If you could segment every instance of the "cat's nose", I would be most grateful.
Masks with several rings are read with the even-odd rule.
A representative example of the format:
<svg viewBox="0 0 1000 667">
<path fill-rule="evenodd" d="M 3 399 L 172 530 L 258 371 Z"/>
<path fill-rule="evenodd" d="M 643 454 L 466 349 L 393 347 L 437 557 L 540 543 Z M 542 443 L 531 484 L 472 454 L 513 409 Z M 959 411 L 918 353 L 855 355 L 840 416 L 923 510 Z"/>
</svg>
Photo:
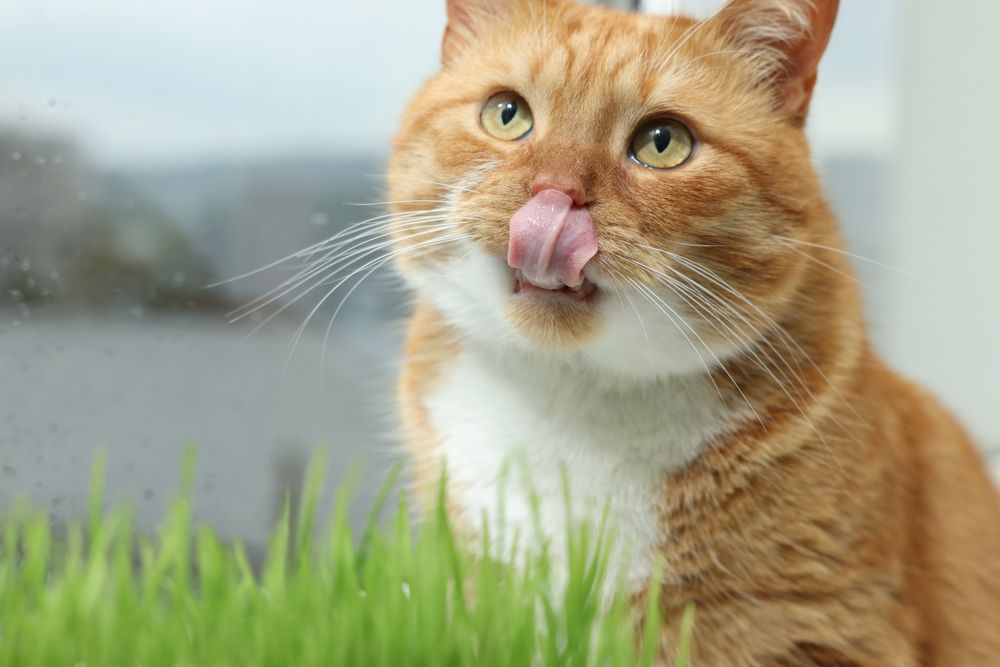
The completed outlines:
<svg viewBox="0 0 1000 667">
<path fill-rule="evenodd" d="M 536 175 L 529 187 L 531 195 L 535 196 L 546 190 L 553 190 L 564 194 L 571 198 L 575 206 L 585 206 L 590 203 L 583 180 L 579 175 L 566 170 L 559 171 L 555 170 L 545 170 Z"/>
</svg>

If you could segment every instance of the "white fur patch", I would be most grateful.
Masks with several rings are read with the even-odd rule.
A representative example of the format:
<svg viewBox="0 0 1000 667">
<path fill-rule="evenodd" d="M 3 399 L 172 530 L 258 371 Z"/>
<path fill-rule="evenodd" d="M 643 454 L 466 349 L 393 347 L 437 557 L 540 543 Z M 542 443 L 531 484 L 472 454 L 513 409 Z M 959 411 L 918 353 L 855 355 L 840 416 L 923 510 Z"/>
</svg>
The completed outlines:
<svg viewBox="0 0 1000 667">
<path fill-rule="evenodd" d="M 734 350 L 709 348 L 696 338 L 670 290 L 654 289 L 655 299 L 633 285 L 616 293 L 614 283 L 588 266 L 586 275 L 604 291 L 598 307 L 603 326 L 596 338 L 571 351 L 543 350 L 523 337 L 506 317 L 506 304 L 511 297 L 512 276 L 505 262 L 465 242 L 455 258 L 408 275 L 413 285 L 462 336 L 462 350 L 458 359 L 450 363 L 425 399 L 434 431 L 442 440 L 441 449 L 426 455 L 445 458 L 453 499 L 473 529 L 487 519 L 492 535 L 536 543 L 538 530 L 549 540 L 557 564 L 565 550 L 566 512 L 562 479 L 568 478 L 574 519 L 598 524 L 606 508 L 616 541 L 613 565 L 626 567 L 629 585 L 641 588 L 649 577 L 653 554 L 669 537 L 669 527 L 662 524 L 661 501 L 668 473 L 689 464 L 706 446 L 741 416 L 727 410 L 707 371 Z M 519 471 L 529 473 L 528 485 Z M 539 512 L 533 514 L 533 494 Z M 629 553 L 627 564 L 617 560 Z"/>
<path fill-rule="evenodd" d="M 679 378 L 628 388 L 611 388 L 589 373 L 581 373 L 559 362 L 546 362 L 544 358 L 465 349 L 445 373 L 438 386 L 425 398 L 435 430 L 443 442 L 438 454 L 444 456 L 455 500 L 471 526 L 478 528 L 485 517 L 493 535 L 537 544 L 538 530 L 548 539 L 557 564 L 565 553 L 566 511 L 563 482 L 568 479 L 574 520 L 586 519 L 596 525 L 607 507 L 609 524 L 616 539 L 612 568 L 626 567 L 629 586 L 640 589 L 648 579 L 655 551 L 668 539 L 669 527 L 662 524 L 661 503 L 666 474 L 691 462 L 728 420 L 715 389 L 702 377 Z M 530 488 L 521 482 L 525 470 Z M 619 559 L 628 553 L 627 565 Z M 504 468 L 512 472 L 505 480 Z"/>
<path fill-rule="evenodd" d="M 588 370 L 601 371 L 608 382 L 633 382 L 707 371 L 737 351 L 734 345 L 709 343 L 684 317 L 685 310 L 676 296 L 667 289 L 652 289 L 655 297 L 630 287 L 619 292 L 611 291 L 611 280 L 588 265 L 586 275 L 606 292 L 598 305 L 602 326 L 601 334 L 578 349 L 563 352 L 551 351 L 543 355 L 550 360 L 561 360 L 582 372 Z M 487 254 L 469 242 L 460 242 L 461 248 L 457 257 L 441 265 L 423 269 L 408 277 L 415 288 L 434 305 L 450 324 L 479 345 L 532 355 L 540 353 L 537 346 L 524 338 L 507 318 L 505 307 L 511 296 L 512 276 L 505 262 Z"/>
</svg>

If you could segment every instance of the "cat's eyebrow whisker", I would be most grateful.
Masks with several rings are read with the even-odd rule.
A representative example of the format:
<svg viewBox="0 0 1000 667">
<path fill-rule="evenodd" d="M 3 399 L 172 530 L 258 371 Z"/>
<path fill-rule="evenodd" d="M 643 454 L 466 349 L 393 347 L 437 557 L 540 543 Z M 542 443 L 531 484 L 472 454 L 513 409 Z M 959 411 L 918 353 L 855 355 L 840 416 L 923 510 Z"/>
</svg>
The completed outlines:
<svg viewBox="0 0 1000 667">
<path fill-rule="evenodd" d="M 714 18 L 714 15 L 705 18 L 697 22 L 688 28 L 681 36 L 672 48 L 670 52 L 660 61 L 660 65 L 657 70 L 662 73 L 668 66 L 672 64 L 673 59 L 679 52 L 682 47 L 698 32 Z"/>
<path fill-rule="evenodd" d="M 722 50 L 709 53 L 693 58 L 685 63 L 688 65 L 701 60 L 716 56 L 725 55 L 735 55 L 737 54 L 755 56 L 756 52 L 743 49 L 734 49 L 730 50 Z"/>
</svg>

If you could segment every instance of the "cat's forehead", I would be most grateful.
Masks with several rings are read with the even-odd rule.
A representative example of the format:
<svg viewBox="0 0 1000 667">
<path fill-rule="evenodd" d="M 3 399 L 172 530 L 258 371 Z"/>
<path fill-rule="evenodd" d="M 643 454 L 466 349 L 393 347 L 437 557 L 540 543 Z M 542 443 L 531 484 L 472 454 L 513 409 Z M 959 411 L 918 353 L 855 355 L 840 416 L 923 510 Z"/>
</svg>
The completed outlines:
<svg viewBox="0 0 1000 667">
<path fill-rule="evenodd" d="M 691 90 L 696 79 L 704 74 L 704 68 L 696 65 L 699 55 L 717 50 L 719 45 L 712 43 L 709 31 L 699 30 L 700 24 L 691 18 L 633 15 L 576 5 L 563 12 L 551 14 L 544 21 L 539 17 L 524 25 L 509 26 L 493 51 L 483 55 L 491 61 L 490 74 L 497 86 L 512 86 L 536 104 L 544 104 L 564 113 L 586 114 L 588 110 L 598 112 L 594 105 L 605 107 L 601 112 L 651 108 L 667 100 L 675 100 Z"/>
</svg>

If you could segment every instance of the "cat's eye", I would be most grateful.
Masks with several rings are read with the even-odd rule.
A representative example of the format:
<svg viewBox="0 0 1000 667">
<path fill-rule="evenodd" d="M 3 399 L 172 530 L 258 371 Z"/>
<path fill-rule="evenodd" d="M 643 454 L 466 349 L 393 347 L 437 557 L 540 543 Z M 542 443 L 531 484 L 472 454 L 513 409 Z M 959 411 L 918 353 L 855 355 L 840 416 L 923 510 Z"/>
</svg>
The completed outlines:
<svg viewBox="0 0 1000 667">
<path fill-rule="evenodd" d="M 510 141 L 522 138 L 528 134 L 533 126 L 533 118 L 530 108 L 525 100 L 514 92 L 501 92 L 490 97 L 483 109 L 480 117 L 482 126 L 487 133 L 499 139 Z"/>
<path fill-rule="evenodd" d="M 658 118 L 646 122 L 639 127 L 630 145 L 630 157 L 644 166 L 656 169 L 668 169 L 680 166 L 689 159 L 694 149 L 694 139 L 689 129 L 682 122 L 669 118 Z"/>
</svg>

